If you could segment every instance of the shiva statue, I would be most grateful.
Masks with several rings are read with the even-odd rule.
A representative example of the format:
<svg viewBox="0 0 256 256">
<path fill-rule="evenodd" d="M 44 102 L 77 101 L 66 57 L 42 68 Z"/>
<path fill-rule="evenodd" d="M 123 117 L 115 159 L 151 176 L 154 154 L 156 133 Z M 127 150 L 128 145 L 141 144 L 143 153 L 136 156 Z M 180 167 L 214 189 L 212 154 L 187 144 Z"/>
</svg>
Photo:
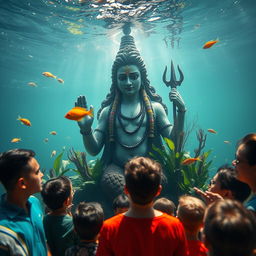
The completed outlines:
<svg viewBox="0 0 256 256">
<path fill-rule="evenodd" d="M 103 153 L 101 159 L 103 163 L 104 169 L 101 182 L 102 189 L 107 196 L 112 199 L 123 192 L 124 184 L 124 164 L 131 158 L 135 156 L 149 156 L 149 152 L 152 151 L 152 145 L 163 148 L 162 137 L 166 137 L 173 140 L 175 136 L 182 134 L 184 126 L 184 119 L 186 110 L 184 102 L 182 98 L 174 86 L 168 96 L 178 109 L 176 119 L 173 126 L 170 122 L 167 115 L 167 108 L 159 95 L 155 93 L 155 89 L 151 86 L 147 77 L 147 73 L 144 62 L 136 48 L 134 40 L 130 33 L 131 31 L 129 27 L 124 27 L 120 47 L 112 67 L 112 84 L 110 90 L 102 104 L 97 114 L 98 123 L 95 130 L 92 129 L 93 117 L 87 116 L 78 122 L 83 139 L 84 146 L 88 153 L 94 156 L 98 154 L 104 146 Z M 87 108 L 87 102 L 85 96 L 78 96 L 75 106 Z"/>
</svg>

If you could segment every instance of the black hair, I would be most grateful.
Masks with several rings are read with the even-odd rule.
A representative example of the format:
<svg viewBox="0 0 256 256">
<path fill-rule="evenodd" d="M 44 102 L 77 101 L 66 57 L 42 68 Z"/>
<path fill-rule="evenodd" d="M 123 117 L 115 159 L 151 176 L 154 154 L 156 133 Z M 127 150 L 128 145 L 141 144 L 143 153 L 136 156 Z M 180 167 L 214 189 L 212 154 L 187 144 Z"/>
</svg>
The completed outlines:
<svg viewBox="0 0 256 256">
<path fill-rule="evenodd" d="M 238 143 L 238 146 L 243 145 L 242 154 L 245 158 L 248 161 L 249 165 L 256 165 L 256 133 L 250 133 L 252 134 L 248 134 L 241 139 Z"/>
<path fill-rule="evenodd" d="M 102 208 L 100 204 L 95 202 L 91 202 L 87 203 L 85 202 L 81 202 L 77 207 L 74 214 L 73 215 L 73 221 L 75 230 L 80 238 L 80 239 L 85 240 L 94 240 L 98 233 L 99 233 L 104 221 L 104 213 Z"/>
<path fill-rule="evenodd" d="M 119 208 L 129 208 L 129 204 L 130 205 L 128 197 L 124 194 L 121 194 L 119 195 L 114 199 L 112 207 L 114 211 Z"/>
<path fill-rule="evenodd" d="M 69 178 L 64 176 L 59 176 L 59 177 L 48 180 L 43 186 L 41 193 L 43 201 L 47 207 L 51 210 L 55 210 L 59 209 L 63 207 L 63 204 L 71 194 L 71 182 Z"/>
<path fill-rule="evenodd" d="M 15 185 L 19 178 L 28 174 L 31 169 L 28 163 L 35 155 L 35 152 L 31 150 L 23 149 L 14 149 L 7 151 L 0 154 L 0 180 L 6 190 L 12 190 L 15 186 Z"/>
<path fill-rule="evenodd" d="M 236 200 L 243 202 L 248 198 L 251 192 L 251 190 L 249 186 L 245 183 L 240 181 L 236 178 L 236 173 L 234 168 L 232 167 L 227 165 L 223 165 L 217 170 L 217 174 L 218 174 L 217 178 L 220 184 L 220 188 L 222 189 L 226 189 L 231 191 L 234 198 Z"/>
</svg>

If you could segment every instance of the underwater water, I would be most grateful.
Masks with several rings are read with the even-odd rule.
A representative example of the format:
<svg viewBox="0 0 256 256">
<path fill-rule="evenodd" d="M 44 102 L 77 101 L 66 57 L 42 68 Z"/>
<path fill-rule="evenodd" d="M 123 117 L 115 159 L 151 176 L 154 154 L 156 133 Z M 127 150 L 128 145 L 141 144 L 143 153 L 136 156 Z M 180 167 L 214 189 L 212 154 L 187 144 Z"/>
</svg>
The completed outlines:
<svg viewBox="0 0 256 256">
<path fill-rule="evenodd" d="M 212 149 L 213 166 L 211 171 L 215 172 L 218 167 L 233 160 L 237 141 L 247 133 L 255 132 L 256 122 L 254 114 L 256 90 L 255 81 L 256 53 L 256 0 L 196 0 L 180 1 L 176 0 L 140 1 L 112 1 L 96 0 L 92 1 L 46 0 L 0 0 L 0 72 L 1 76 L 0 89 L 0 109 L 1 115 L 0 138 L 0 152 L 19 147 L 33 149 L 42 169 L 51 169 L 55 158 L 50 156 L 54 150 L 59 154 L 65 146 L 65 152 L 72 148 L 81 151 L 85 151 L 77 123 L 63 117 L 73 106 L 78 95 L 86 95 L 88 105 L 93 105 L 96 113 L 109 91 L 111 83 L 111 68 L 119 47 L 123 24 L 128 21 L 132 23 L 132 35 L 146 65 L 149 80 L 168 107 L 170 120 L 172 121 L 172 105 L 168 96 L 170 89 L 165 86 L 162 80 L 162 74 L 167 64 L 169 73 L 171 60 L 173 60 L 178 80 L 177 64 L 183 70 L 185 78 L 179 89 L 187 107 L 186 120 L 186 129 L 194 128 L 191 132 L 184 149 L 192 154 L 198 146 L 196 131 L 201 128 L 207 133 L 206 150 Z M 50 72 L 59 78 L 63 79 L 65 83 L 60 83 L 56 79 L 43 76 L 41 72 Z M 17 121 L 18 116 L 29 119 L 32 124 L 30 128 Z M 202 49 L 205 42 L 216 39 L 220 41 L 208 49 Z M 11 143 L 12 138 L 21 138 L 21 142 Z M 217 134 L 206 132 L 210 128 L 216 130 Z M 98 123 L 95 117 L 93 128 Z M 57 135 L 50 134 L 51 131 L 56 131 Z M 98 158 L 89 156 L 88 160 Z M 66 154 L 63 159 L 67 159 Z"/>
</svg>

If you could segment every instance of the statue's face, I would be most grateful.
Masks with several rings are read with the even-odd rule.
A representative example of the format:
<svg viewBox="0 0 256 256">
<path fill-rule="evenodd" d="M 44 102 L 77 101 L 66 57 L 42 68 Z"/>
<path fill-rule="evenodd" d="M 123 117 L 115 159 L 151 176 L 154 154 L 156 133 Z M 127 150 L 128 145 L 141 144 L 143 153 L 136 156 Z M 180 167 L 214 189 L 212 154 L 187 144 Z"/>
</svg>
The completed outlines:
<svg viewBox="0 0 256 256">
<path fill-rule="evenodd" d="M 141 87 L 141 74 L 138 67 L 135 65 L 127 65 L 120 67 L 117 71 L 117 79 L 118 87 L 121 93 L 125 95 L 130 96 L 135 94 L 138 93 Z"/>
</svg>

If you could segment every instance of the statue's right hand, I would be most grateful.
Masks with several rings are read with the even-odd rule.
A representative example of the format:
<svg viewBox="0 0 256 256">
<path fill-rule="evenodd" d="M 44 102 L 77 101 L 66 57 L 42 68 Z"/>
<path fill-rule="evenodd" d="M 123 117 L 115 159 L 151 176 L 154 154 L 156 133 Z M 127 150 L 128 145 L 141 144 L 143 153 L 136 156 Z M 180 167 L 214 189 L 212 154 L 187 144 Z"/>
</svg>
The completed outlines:
<svg viewBox="0 0 256 256">
<path fill-rule="evenodd" d="M 95 118 L 88 115 L 87 114 L 82 120 L 77 122 L 81 130 L 83 130 L 85 132 L 89 132 L 91 129 L 92 124 L 94 119 Z M 75 106 L 78 107 L 86 108 L 87 110 L 87 104 L 85 96 L 82 96 L 82 95 L 78 97 L 76 103 L 75 101 Z M 93 107 L 91 104 L 90 109 L 93 113 Z"/>
</svg>

